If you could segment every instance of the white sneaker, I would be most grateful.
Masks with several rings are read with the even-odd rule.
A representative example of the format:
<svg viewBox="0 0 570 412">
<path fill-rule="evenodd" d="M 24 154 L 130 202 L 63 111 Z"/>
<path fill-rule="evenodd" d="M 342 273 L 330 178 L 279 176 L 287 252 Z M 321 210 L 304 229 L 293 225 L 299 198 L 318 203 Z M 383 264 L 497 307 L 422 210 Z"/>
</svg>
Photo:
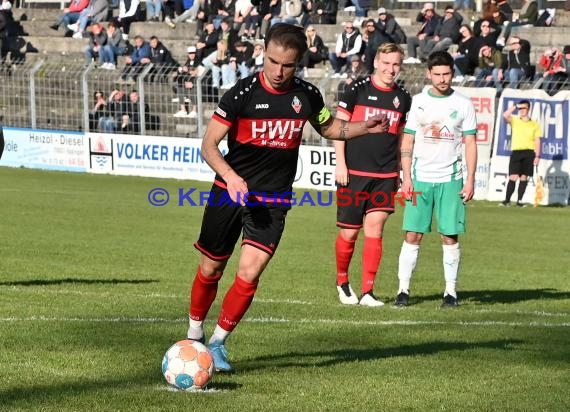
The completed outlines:
<svg viewBox="0 0 570 412">
<path fill-rule="evenodd" d="M 340 286 L 337 285 L 337 289 L 339 297 L 341 303 L 347 305 L 354 305 L 358 304 L 358 299 L 355 294 L 350 285 L 348 282 L 347 282 Z"/>
<path fill-rule="evenodd" d="M 340 78 L 342 79 L 346 79 L 348 76 L 348 74 L 346 73 L 342 73 L 344 74 L 341 74 Z"/>
<path fill-rule="evenodd" d="M 499 37 L 496 42 L 496 45 L 499 46 L 504 47 L 505 45 L 505 38 L 503 37 Z"/>
<path fill-rule="evenodd" d="M 164 23 L 169 26 L 169 27 L 174 29 L 176 27 L 176 23 L 173 22 L 171 18 L 167 16 L 164 20 Z"/>
<path fill-rule="evenodd" d="M 73 23 L 75 24 L 71 24 L 67 25 L 67 28 L 72 31 L 75 32 L 77 32 L 79 28 L 79 27 L 78 23 Z"/>
<path fill-rule="evenodd" d="M 184 118 L 188 116 L 188 114 L 185 110 L 181 110 L 177 112 L 173 115 L 173 117 L 178 118 Z"/>
<path fill-rule="evenodd" d="M 188 117 L 191 118 L 197 118 L 197 113 L 196 111 L 192 111 L 188 113 Z"/>
<path fill-rule="evenodd" d="M 116 65 L 112 63 L 109 62 L 107 68 L 109 70 L 114 70 L 116 69 Z"/>
<path fill-rule="evenodd" d="M 72 38 L 77 39 L 81 39 L 83 38 L 83 34 L 81 32 L 77 32 L 73 34 Z"/>
<path fill-rule="evenodd" d="M 335 73 L 330 77 L 333 78 L 340 78 L 341 76 L 341 74 L 339 73 Z"/>
<path fill-rule="evenodd" d="M 384 303 L 377 298 L 376 298 L 372 292 L 369 292 L 362 296 L 359 302 L 359 305 L 363 306 L 374 307 L 379 307 L 384 306 Z"/>
<path fill-rule="evenodd" d="M 129 35 L 127 33 L 123 33 L 122 36 L 125 41 L 128 41 L 129 39 Z"/>
<path fill-rule="evenodd" d="M 98 66 L 102 69 L 106 69 L 104 70 L 108 69 L 108 64 L 110 64 L 106 62 L 102 64 L 100 65 L 102 66 Z"/>
</svg>

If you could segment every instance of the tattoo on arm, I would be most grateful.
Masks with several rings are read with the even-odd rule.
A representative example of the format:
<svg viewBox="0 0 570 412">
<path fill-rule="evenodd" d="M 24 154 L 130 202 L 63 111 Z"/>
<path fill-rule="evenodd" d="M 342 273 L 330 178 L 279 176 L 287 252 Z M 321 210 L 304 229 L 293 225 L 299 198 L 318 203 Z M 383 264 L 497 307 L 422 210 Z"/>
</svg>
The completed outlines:
<svg viewBox="0 0 570 412">
<path fill-rule="evenodd" d="M 339 139 L 341 140 L 345 140 L 347 139 L 347 135 L 348 129 L 347 121 L 343 120 L 342 119 L 340 124 Z"/>
</svg>

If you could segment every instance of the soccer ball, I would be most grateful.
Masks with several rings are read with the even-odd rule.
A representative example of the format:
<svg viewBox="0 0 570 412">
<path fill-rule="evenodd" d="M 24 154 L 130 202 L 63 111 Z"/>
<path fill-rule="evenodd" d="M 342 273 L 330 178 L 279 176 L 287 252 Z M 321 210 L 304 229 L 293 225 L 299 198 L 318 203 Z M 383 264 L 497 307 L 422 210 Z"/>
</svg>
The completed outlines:
<svg viewBox="0 0 570 412">
<path fill-rule="evenodd" d="M 213 376 L 214 364 L 212 356 L 210 352 L 202 343 L 191 340 L 182 340 L 177 342 L 168 349 L 163 358 L 162 363 L 162 372 L 168 383 L 181 390 L 195 390 L 205 388 Z"/>
</svg>

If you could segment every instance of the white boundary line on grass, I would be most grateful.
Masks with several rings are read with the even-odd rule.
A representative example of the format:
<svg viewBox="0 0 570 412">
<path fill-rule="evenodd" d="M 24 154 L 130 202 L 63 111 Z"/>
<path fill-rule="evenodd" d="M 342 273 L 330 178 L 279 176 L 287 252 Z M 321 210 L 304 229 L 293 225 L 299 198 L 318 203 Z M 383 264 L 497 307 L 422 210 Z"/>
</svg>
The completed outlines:
<svg viewBox="0 0 570 412">
<path fill-rule="evenodd" d="M 528 327 L 565 328 L 570 327 L 570 322 L 559 323 L 537 322 L 518 322 L 496 321 L 437 321 L 429 320 L 425 321 L 407 320 L 367 321 L 360 321 L 336 319 L 292 319 L 268 317 L 262 317 L 260 318 L 246 318 L 243 322 L 254 323 L 273 323 L 326 324 L 335 324 L 357 326 L 409 326 L 444 325 L 467 326 L 495 326 Z M 112 323 L 172 323 L 187 322 L 185 318 L 174 319 L 158 318 L 130 318 L 126 317 L 106 318 L 53 317 L 35 316 L 30 317 L 8 317 L 0 318 L 0 323 L 23 322 L 63 322 Z"/>
</svg>

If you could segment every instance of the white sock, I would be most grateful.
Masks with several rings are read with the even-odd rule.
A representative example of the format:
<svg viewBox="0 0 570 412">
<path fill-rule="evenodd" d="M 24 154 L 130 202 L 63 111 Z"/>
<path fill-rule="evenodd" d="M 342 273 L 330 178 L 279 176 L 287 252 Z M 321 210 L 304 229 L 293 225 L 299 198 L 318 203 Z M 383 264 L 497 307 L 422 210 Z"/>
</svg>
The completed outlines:
<svg viewBox="0 0 570 412">
<path fill-rule="evenodd" d="M 203 338 L 204 336 L 203 323 L 205 322 L 201 321 L 198 321 L 190 319 L 189 322 L 189 327 L 187 335 L 188 339 L 195 340 L 199 340 Z"/>
<path fill-rule="evenodd" d="M 212 342 L 218 341 L 225 342 L 226 338 L 227 339 L 231 332 L 225 330 L 218 325 L 216 325 L 215 329 L 211 337 L 210 338 L 209 343 L 214 343 Z"/>
<path fill-rule="evenodd" d="M 404 240 L 399 257 L 399 266 L 398 270 L 399 286 L 399 292 L 403 291 L 409 294 L 410 284 L 411 278 L 416 266 L 419 252 L 419 245 L 410 244 L 405 241 Z"/>
<path fill-rule="evenodd" d="M 460 261 L 460 252 L 459 243 L 451 245 L 442 245 L 443 251 L 443 258 L 444 274 L 446 286 L 444 295 L 449 294 L 457 298 L 456 287 Z"/>
</svg>

